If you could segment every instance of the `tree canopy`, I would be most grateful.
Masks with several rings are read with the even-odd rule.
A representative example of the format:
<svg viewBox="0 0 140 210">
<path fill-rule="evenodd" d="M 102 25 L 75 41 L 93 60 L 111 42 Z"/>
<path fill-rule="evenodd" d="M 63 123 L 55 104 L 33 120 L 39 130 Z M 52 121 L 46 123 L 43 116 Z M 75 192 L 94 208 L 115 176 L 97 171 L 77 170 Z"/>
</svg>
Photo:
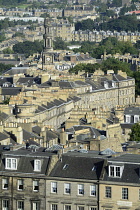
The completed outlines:
<svg viewBox="0 0 140 210">
<path fill-rule="evenodd" d="M 36 41 L 32 42 L 30 41 L 27 41 L 23 42 L 21 44 L 21 42 L 14 45 L 13 48 L 14 53 L 18 53 L 25 54 L 27 56 L 32 55 L 32 54 L 37 52 L 41 53 L 43 49 L 43 42 Z"/>
<path fill-rule="evenodd" d="M 131 133 L 128 135 L 130 135 L 130 139 L 128 140 L 133 141 L 140 141 L 140 124 L 139 123 L 135 123 L 132 127 L 131 129 Z"/>
<path fill-rule="evenodd" d="M 12 5 L 10 6 L 14 5 L 13 6 L 17 5 L 21 3 L 27 3 L 27 0 L 5 0 L 7 1 L 3 0 L 0 0 L 0 5 L 3 6 L 7 6 Z"/>
<path fill-rule="evenodd" d="M 120 17 L 115 19 L 110 19 L 108 18 L 110 15 L 113 16 L 113 13 L 111 11 L 107 10 L 105 14 L 101 16 L 102 21 L 103 22 L 99 24 L 98 25 L 97 20 L 86 19 L 88 20 L 79 21 L 76 23 L 75 24 L 75 30 L 89 30 L 91 31 L 96 29 L 97 30 L 102 30 L 106 31 L 108 30 L 113 31 L 117 31 L 119 32 L 124 31 L 128 32 L 129 31 L 133 32 L 138 31 L 140 31 L 140 25 L 139 21 L 136 16 L 135 14 L 126 16 L 126 15 Z"/>
<path fill-rule="evenodd" d="M 103 54 L 106 49 L 107 54 L 113 54 L 118 53 L 123 54 L 127 53 L 134 54 L 138 54 L 138 47 L 139 41 L 138 44 L 135 46 L 133 46 L 131 42 L 128 42 L 118 41 L 117 38 L 113 37 L 109 37 L 103 40 L 97 45 L 97 43 L 86 41 L 88 42 L 85 42 L 81 43 L 81 48 L 73 50 L 76 52 L 81 52 L 85 53 L 88 52 L 92 57 L 97 58 L 101 58 L 101 54 L 102 56 Z"/>
<path fill-rule="evenodd" d="M 87 63 L 89 64 L 84 64 L 82 63 L 78 64 L 74 67 L 69 70 L 70 73 L 74 73 L 77 74 L 79 70 L 80 71 L 85 70 L 85 72 L 94 73 L 94 71 L 100 69 L 104 71 L 106 74 L 107 70 L 114 70 L 114 73 L 118 74 L 118 70 L 121 70 L 127 73 L 127 75 L 132 76 L 132 72 L 130 68 L 130 64 L 129 64 L 125 62 L 119 61 L 118 59 L 112 58 L 108 58 L 108 59 L 104 61 L 101 64 L 97 63 L 93 64 Z"/>
<path fill-rule="evenodd" d="M 54 43 L 53 41 L 53 46 L 54 50 L 59 50 L 57 49 L 62 50 L 67 49 L 67 43 L 66 42 L 61 39 L 63 38 L 57 37 L 56 36 Z"/>
<path fill-rule="evenodd" d="M 6 70 L 10 69 L 10 68 L 14 66 L 11 64 L 6 64 L 8 65 L 1 63 L 0 64 L 0 74 L 1 74 Z"/>
</svg>

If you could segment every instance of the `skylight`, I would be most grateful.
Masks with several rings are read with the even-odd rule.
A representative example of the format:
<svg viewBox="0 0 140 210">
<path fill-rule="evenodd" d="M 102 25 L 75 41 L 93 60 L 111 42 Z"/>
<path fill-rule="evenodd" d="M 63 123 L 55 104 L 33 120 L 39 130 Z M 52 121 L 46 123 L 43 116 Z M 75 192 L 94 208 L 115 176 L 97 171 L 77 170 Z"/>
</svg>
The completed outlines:
<svg viewBox="0 0 140 210">
<path fill-rule="evenodd" d="M 65 164 L 63 167 L 63 170 L 66 170 L 68 168 L 69 164 Z"/>
</svg>

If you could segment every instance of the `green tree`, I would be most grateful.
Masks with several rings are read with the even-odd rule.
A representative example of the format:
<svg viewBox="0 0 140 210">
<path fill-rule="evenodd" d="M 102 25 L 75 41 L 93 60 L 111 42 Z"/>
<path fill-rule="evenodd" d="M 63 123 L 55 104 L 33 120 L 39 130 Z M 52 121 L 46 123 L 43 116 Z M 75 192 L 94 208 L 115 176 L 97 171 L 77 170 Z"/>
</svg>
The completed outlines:
<svg viewBox="0 0 140 210">
<path fill-rule="evenodd" d="M 86 19 L 88 20 L 84 20 L 80 22 L 80 21 L 75 24 L 75 29 L 76 31 L 81 30 L 87 30 L 87 29 L 91 31 L 97 27 L 98 26 L 96 26 L 94 21 L 90 19 Z"/>
<path fill-rule="evenodd" d="M 97 12 L 103 13 L 106 12 L 106 11 L 108 8 L 106 4 L 104 3 L 100 3 L 98 7 Z"/>
<path fill-rule="evenodd" d="M 0 36 L 0 42 L 4 41 L 6 38 L 4 33 L 1 33 Z"/>
<path fill-rule="evenodd" d="M 128 135 L 130 135 L 130 139 L 128 140 L 133 141 L 140 141 L 140 124 L 138 123 L 137 123 L 133 125 L 131 129 L 131 133 Z"/>
<path fill-rule="evenodd" d="M 136 86 L 135 88 L 136 96 L 140 95 L 140 71 L 134 71 L 136 72 L 132 72 L 132 77 L 135 78 L 135 82 Z"/>
<path fill-rule="evenodd" d="M 115 16 L 115 12 L 112 10 L 107 10 L 106 12 L 106 16 L 111 17 Z"/>
<path fill-rule="evenodd" d="M 26 41 L 22 43 L 18 43 L 13 46 L 13 49 L 14 53 L 18 53 L 25 54 L 28 58 L 28 56 L 33 54 L 34 53 L 38 52 L 41 53 L 43 49 L 43 42 L 40 42 L 36 40 L 37 41 L 32 42 L 30 41 Z"/>
<path fill-rule="evenodd" d="M 46 18 L 51 16 L 47 13 L 43 13 L 45 14 L 41 14 L 40 17 Z"/>
<path fill-rule="evenodd" d="M 4 73 L 2 72 L 9 69 L 14 66 L 11 64 L 6 64 L 8 65 L 1 63 L 0 64 L 0 74 Z"/>
<path fill-rule="evenodd" d="M 2 102 L 5 104 L 9 104 L 10 100 L 10 96 L 9 98 L 7 98 Z"/>
<path fill-rule="evenodd" d="M 98 70 L 101 66 L 101 65 L 97 63 L 93 64 L 87 63 L 88 64 L 83 63 L 79 63 L 81 64 L 78 64 L 74 67 L 69 70 L 70 73 L 73 73 L 78 74 L 78 71 L 83 71 L 84 70 L 87 74 L 87 72 L 92 73 L 94 73 L 97 68 Z"/>
<path fill-rule="evenodd" d="M 3 52 L 5 54 L 12 54 L 13 52 L 13 50 L 12 49 L 8 47 L 9 48 L 4 49 Z"/>
<path fill-rule="evenodd" d="M 108 30 L 113 31 L 115 30 L 120 32 L 121 31 L 126 31 L 126 32 L 130 31 L 134 32 L 140 30 L 140 26 L 139 22 L 136 17 L 136 15 L 132 15 L 128 16 L 122 16 L 116 19 L 110 20 L 110 21 L 105 23 L 101 23 L 99 26 L 99 29 L 104 30 Z"/>
<path fill-rule="evenodd" d="M 13 36 L 14 37 L 21 37 L 25 38 L 25 35 L 24 34 L 20 32 L 16 32 Z"/>
<path fill-rule="evenodd" d="M 121 7 L 122 5 L 122 0 L 113 0 L 112 2 L 112 6 L 115 7 Z"/>
<path fill-rule="evenodd" d="M 63 50 L 67 49 L 67 45 L 66 42 L 63 41 L 62 38 L 58 37 L 56 37 L 55 41 L 53 43 L 53 48 L 56 50 L 60 49 L 58 50 Z"/>
<path fill-rule="evenodd" d="M 104 72 L 107 72 L 107 70 L 114 70 L 114 71 L 117 75 L 118 70 L 121 70 L 127 73 L 127 75 L 131 76 L 132 74 L 132 72 L 130 68 L 130 64 L 129 64 L 125 62 L 119 61 L 118 59 L 112 58 L 108 58 L 107 60 L 103 61 L 101 67 Z"/>
</svg>

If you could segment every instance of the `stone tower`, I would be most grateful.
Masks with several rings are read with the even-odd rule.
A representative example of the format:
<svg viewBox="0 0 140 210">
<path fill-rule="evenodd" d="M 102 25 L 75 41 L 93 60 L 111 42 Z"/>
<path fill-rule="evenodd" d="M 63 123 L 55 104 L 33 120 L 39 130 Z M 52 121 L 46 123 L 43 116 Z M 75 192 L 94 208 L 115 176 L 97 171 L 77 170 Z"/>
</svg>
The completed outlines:
<svg viewBox="0 0 140 210">
<path fill-rule="evenodd" d="M 44 65 L 48 65 L 53 63 L 53 47 L 52 34 L 50 20 L 51 19 L 47 18 L 44 21 L 44 26 L 45 32 L 43 36 L 44 42 L 44 47 L 42 55 L 42 70 L 44 66 Z"/>
</svg>

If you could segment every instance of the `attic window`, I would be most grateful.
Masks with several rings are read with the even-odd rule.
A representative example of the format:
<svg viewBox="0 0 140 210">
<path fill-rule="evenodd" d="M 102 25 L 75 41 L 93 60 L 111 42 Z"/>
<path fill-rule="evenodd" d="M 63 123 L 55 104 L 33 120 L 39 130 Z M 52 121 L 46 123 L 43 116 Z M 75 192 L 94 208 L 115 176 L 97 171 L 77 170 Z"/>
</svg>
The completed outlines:
<svg viewBox="0 0 140 210">
<path fill-rule="evenodd" d="M 36 159 L 35 161 L 34 159 L 34 171 L 41 171 L 41 160 Z"/>
<path fill-rule="evenodd" d="M 63 170 L 66 170 L 68 168 L 69 164 L 65 164 L 63 167 Z"/>
<path fill-rule="evenodd" d="M 109 168 L 109 176 L 112 177 L 117 178 L 121 178 L 123 171 L 124 166 L 118 166 L 110 165 Z"/>
<path fill-rule="evenodd" d="M 17 170 L 17 159 L 15 158 L 6 158 L 6 167 L 4 168 L 9 169 L 13 170 L 11 169 L 16 170 Z"/>
</svg>

